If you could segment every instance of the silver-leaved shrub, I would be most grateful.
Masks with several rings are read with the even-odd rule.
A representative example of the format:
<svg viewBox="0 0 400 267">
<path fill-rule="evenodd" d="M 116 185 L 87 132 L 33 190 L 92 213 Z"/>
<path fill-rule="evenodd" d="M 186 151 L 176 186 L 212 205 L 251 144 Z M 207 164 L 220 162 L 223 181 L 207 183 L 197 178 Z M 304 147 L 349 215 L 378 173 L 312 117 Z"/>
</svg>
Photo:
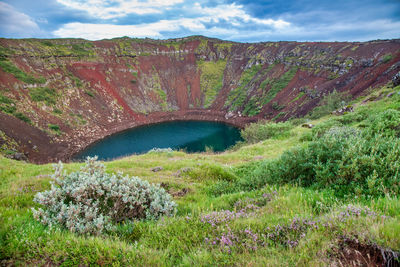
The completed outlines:
<svg viewBox="0 0 400 267">
<path fill-rule="evenodd" d="M 51 227 L 57 225 L 68 229 L 73 232 L 84 234 L 99 234 L 105 231 L 112 231 L 118 223 L 132 221 L 138 219 L 157 219 L 164 215 L 171 216 L 176 212 L 176 205 L 169 194 L 162 188 L 157 185 L 153 185 L 136 177 L 123 176 L 121 173 L 111 174 L 106 173 L 104 165 L 96 161 L 97 157 L 92 158 L 88 157 L 85 165 L 80 171 L 67 174 L 63 170 L 63 164 L 55 165 L 54 182 L 52 182 L 51 189 L 47 191 L 39 193 L 35 196 L 34 201 L 41 204 L 44 208 L 32 209 L 34 217 L 42 223 Z"/>
</svg>

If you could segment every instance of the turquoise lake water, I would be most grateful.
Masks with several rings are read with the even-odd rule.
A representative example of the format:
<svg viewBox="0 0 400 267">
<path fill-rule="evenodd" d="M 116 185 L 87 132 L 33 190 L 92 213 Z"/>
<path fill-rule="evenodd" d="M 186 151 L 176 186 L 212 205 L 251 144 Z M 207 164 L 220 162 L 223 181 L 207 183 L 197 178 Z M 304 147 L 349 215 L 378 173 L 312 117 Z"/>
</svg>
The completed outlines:
<svg viewBox="0 0 400 267">
<path fill-rule="evenodd" d="M 175 121 L 163 123 L 155 124 L 133 128 L 107 137 L 91 145 L 73 157 L 76 160 L 80 160 L 89 156 L 93 156 L 97 155 L 100 160 L 109 160 L 128 155 L 145 153 L 154 148 L 170 148 L 176 150 L 182 149 L 188 152 L 202 152 L 208 147 L 217 152 L 224 151 L 241 139 L 239 129 L 223 123 L 199 121 Z"/>
</svg>

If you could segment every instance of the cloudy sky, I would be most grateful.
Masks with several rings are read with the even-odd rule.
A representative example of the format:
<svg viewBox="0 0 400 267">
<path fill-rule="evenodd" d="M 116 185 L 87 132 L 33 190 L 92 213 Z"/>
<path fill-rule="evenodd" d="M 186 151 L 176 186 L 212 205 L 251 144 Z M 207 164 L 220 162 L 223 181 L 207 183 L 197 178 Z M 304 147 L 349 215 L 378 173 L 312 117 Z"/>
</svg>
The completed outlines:
<svg viewBox="0 0 400 267">
<path fill-rule="evenodd" d="M 94 40 L 124 36 L 162 39 L 195 35 L 203 35 L 228 40 L 247 42 L 293 40 L 300 41 L 364 41 L 378 39 L 400 38 L 400 0 L 287 0 L 283 1 L 271 0 L 264 1 L 242 0 L 171 0 L 167 1 L 161 0 L 2 0 L 0 4 L 0 37 L 15 38 L 65 38 L 70 37 Z"/>
</svg>

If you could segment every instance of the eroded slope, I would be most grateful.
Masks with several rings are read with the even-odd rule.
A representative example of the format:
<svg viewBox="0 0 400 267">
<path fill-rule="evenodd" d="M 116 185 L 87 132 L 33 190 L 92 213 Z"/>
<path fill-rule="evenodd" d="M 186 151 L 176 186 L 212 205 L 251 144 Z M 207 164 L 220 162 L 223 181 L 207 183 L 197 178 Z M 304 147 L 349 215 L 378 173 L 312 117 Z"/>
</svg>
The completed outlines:
<svg viewBox="0 0 400 267">
<path fill-rule="evenodd" d="M 324 95 L 336 90 L 358 96 L 368 89 L 387 83 L 400 69 L 400 44 L 398 40 L 357 43 L 309 43 L 287 42 L 247 44 L 230 42 L 201 37 L 186 38 L 161 41 L 157 40 L 123 38 L 91 42 L 80 39 L 58 39 L 48 40 L 32 39 L 18 40 L 0 39 L 0 145 L 4 151 L 11 153 L 15 150 L 23 151 L 34 162 L 44 162 L 65 159 L 90 143 L 109 134 L 138 125 L 177 119 L 189 119 L 225 121 L 240 126 L 248 122 L 263 119 L 283 120 L 305 115 L 316 106 Z"/>
</svg>

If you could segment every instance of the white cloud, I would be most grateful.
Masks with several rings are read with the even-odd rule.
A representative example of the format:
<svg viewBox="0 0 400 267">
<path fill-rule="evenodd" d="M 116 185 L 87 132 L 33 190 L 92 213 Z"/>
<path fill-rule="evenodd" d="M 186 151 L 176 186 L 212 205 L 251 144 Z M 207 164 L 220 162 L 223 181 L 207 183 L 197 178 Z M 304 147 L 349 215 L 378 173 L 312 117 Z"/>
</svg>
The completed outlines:
<svg viewBox="0 0 400 267">
<path fill-rule="evenodd" d="M 362 22 L 339 22 L 332 24 L 326 24 L 314 25 L 310 27 L 305 27 L 296 25 L 292 25 L 281 30 L 263 29 L 260 28 L 253 31 L 240 31 L 237 35 L 233 36 L 232 40 L 251 40 L 278 41 L 282 40 L 289 41 L 367 41 L 377 39 L 387 39 L 398 38 L 400 37 L 398 29 L 400 28 L 400 22 L 397 22 L 389 20 L 372 20 L 374 21 Z"/>
<path fill-rule="evenodd" d="M 61 28 L 53 32 L 55 36 L 64 38 L 65 37 L 83 38 L 91 40 L 95 40 L 107 38 L 111 38 L 124 36 L 141 37 L 161 37 L 160 31 L 174 31 L 179 29 L 177 25 L 172 21 L 160 21 L 155 23 L 134 25 L 124 25 L 102 24 L 71 23 L 66 24 Z"/>
<path fill-rule="evenodd" d="M 107 38 L 111 38 L 123 36 L 140 37 L 152 37 L 163 38 L 162 32 L 173 32 L 185 29 L 196 34 L 219 36 L 220 38 L 231 37 L 238 34 L 238 27 L 251 25 L 257 27 L 266 27 L 272 30 L 282 30 L 289 27 L 290 23 L 281 19 L 276 20 L 270 19 L 260 19 L 252 17 L 243 10 L 243 6 L 234 4 L 226 5 L 218 5 L 215 7 L 202 7 L 198 2 L 193 6 L 186 6 L 183 11 L 189 10 L 198 17 L 190 18 L 183 18 L 167 20 L 161 20 L 157 22 L 144 24 L 132 25 L 97 24 L 75 23 L 69 23 L 52 33 L 56 36 L 61 37 L 79 37 L 93 40 Z M 231 26 L 223 27 L 217 25 L 222 22 Z M 208 26 L 213 23 L 215 26 Z M 89 0 L 92 2 L 97 0 Z M 66 0 L 58 0 L 61 1 L 68 1 Z"/>
<path fill-rule="evenodd" d="M 222 20 L 229 21 L 233 26 L 238 26 L 244 23 L 252 23 L 266 25 L 271 26 L 277 28 L 282 28 L 290 26 L 290 23 L 281 19 L 276 20 L 270 19 L 260 19 L 252 17 L 244 11 L 242 5 L 238 5 L 234 3 L 227 5 L 219 5 L 215 7 L 202 7 L 199 3 L 195 3 L 194 10 L 198 13 L 203 15 L 203 21 L 219 22 Z"/>
<path fill-rule="evenodd" d="M 136 14 L 140 15 L 147 14 L 154 14 L 161 13 L 163 9 L 167 9 L 179 3 L 183 3 L 183 0 L 149 0 L 145 1 L 137 0 L 58 0 L 56 1 L 70 8 L 74 9 L 88 12 L 91 16 L 103 19 L 110 19 L 123 17 L 129 14 Z"/>
<path fill-rule="evenodd" d="M 0 32 L 5 35 L 12 37 L 28 37 L 35 36 L 40 30 L 37 24 L 27 15 L 16 10 L 10 5 L 0 1 Z"/>
</svg>

